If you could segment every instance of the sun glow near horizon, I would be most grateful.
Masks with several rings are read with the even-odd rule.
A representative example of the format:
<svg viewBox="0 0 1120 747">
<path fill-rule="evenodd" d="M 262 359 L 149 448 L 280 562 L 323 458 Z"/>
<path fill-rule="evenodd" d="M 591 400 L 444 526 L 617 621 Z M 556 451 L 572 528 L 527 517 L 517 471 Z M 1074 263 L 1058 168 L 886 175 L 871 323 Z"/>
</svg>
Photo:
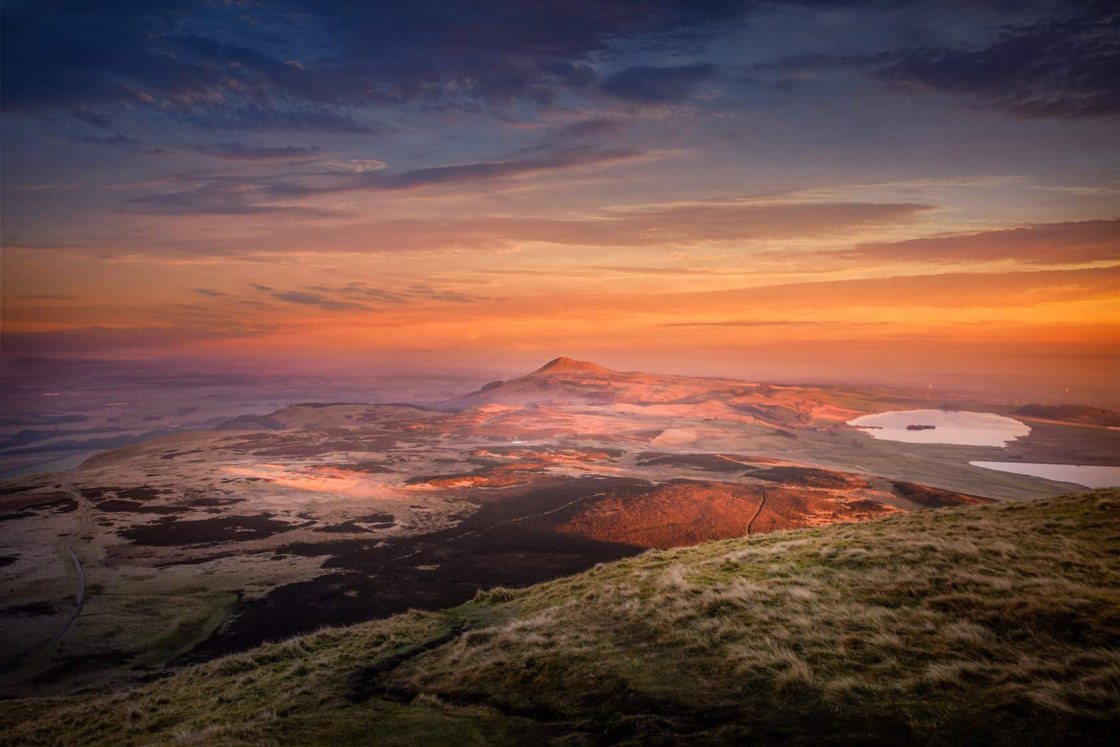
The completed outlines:
<svg viewBox="0 0 1120 747">
<path fill-rule="evenodd" d="M 374 356 L 483 367 L 497 359 L 525 361 L 575 349 L 634 361 L 737 360 L 764 359 L 768 370 L 802 371 L 807 349 L 819 356 L 819 368 L 852 371 L 871 354 L 884 371 L 918 359 L 937 370 L 1019 371 L 1026 347 L 1039 357 L 1091 358 L 1095 377 L 1114 375 L 1120 350 L 1120 232 L 1115 93 L 1107 84 L 1073 93 L 1052 82 L 1006 81 L 983 67 L 939 78 L 891 9 L 858 7 L 841 16 L 779 3 L 772 15 L 728 6 L 711 17 L 674 6 L 651 28 L 628 16 L 589 16 L 565 48 L 535 47 L 533 31 L 557 28 L 548 8 L 524 8 L 525 34 L 449 49 L 441 33 L 383 37 L 398 63 L 349 45 L 330 10 L 314 44 L 265 6 L 234 15 L 153 12 L 131 25 L 104 28 L 57 59 L 43 61 L 19 45 L 5 45 L 5 81 L 83 67 L 91 88 L 78 93 L 47 74 L 41 87 L 8 85 L 4 88 L 2 346 L 4 356 L 193 357 Z M 1035 45 L 1038 32 L 1029 13 L 930 6 L 926 31 L 948 57 L 977 47 L 1002 56 L 1001 33 Z M 1107 28 L 1112 16 L 1083 8 L 1078 26 L 1053 26 L 1064 42 L 1035 50 L 1035 64 L 1080 71 L 1079 50 L 1104 42 L 1072 29 Z M 197 38 L 221 37 L 258 56 L 232 62 L 176 35 L 185 27 Z M 6 28 L 52 29 L 52 14 L 16 3 Z M 81 56 L 100 45 L 130 50 L 138 64 L 104 69 L 104 58 Z M 174 72 L 154 78 L 139 61 L 168 58 L 160 44 L 175 50 Z M 288 39 L 281 61 L 266 65 L 279 52 L 254 33 L 259 23 Z M 437 10 L 424 22 L 450 33 L 456 19 Z M 687 55 L 670 41 L 679 33 L 694 41 Z"/>
</svg>

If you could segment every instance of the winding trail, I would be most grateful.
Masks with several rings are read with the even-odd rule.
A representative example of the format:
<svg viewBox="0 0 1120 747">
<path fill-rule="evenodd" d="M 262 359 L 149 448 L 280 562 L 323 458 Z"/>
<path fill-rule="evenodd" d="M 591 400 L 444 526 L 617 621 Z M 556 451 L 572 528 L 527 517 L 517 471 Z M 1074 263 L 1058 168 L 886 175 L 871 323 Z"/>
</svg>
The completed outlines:
<svg viewBox="0 0 1120 747">
<path fill-rule="evenodd" d="M 69 616 L 59 629 L 35 648 L 39 648 L 50 645 L 60 639 L 68 632 L 74 621 L 80 614 L 84 605 L 86 588 L 86 576 L 84 568 L 79 558 L 71 544 L 67 543 L 63 548 L 69 553 L 77 576 L 77 584 L 74 605 Z"/>
<path fill-rule="evenodd" d="M 69 555 L 76 573 L 77 581 L 73 609 L 61 627 L 53 634 L 37 647 L 47 646 L 61 639 L 68 631 L 81 612 L 85 601 L 87 581 L 84 567 L 73 547 L 73 542 L 80 538 L 82 533 L 84 520 L 88 520 L 88 506 L 83 495 L 72 487 L 71 483 L 66 483 L 63 487 L 64 491 L 70 494 L 79 504 L 79 515 L 78 526 L 70 539 L 65 542 L 64 548 Z"/>
<path fill-rule="evenodd" d="M 761 495 L 761 500 L 758 507 L 753 515 L 748 522 L 746 530 L 746 533 L 749 537 L 753 532 L 753 525 L 765 507 L 767 496 L 766 490 L 764 489 L 760 489 Z"/>
<path fill-rule="evenodd" d="M 350 703 L 357 704 L 366 702 L 376 695 L 398 703 L 408 703 L 416 694 L 408 689 L 389 687 L 381 683 L 382 677 L 411 659 L 455 640 L 470 629 L 465 626 L 456 626 L 443 635 L 431 639 L 373 665 L 360 668 L 354 671 L 347 677 L 348 691 L 344 696 Z"/>
</svg>

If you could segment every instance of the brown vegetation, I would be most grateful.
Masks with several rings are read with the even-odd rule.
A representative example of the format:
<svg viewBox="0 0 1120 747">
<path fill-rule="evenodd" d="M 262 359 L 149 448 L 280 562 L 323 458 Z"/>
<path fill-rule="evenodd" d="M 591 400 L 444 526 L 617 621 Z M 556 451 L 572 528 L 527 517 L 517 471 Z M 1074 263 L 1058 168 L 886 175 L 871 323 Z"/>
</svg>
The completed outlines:
<svg viewBox="0 0 1120 747">
<path fill-rule="evenodd" d="M 928 508 L 937 508 L 975 504 L 994 503 L 991 499 L 943 490 L 938 488 L 901 481 L 892 481 L 892 486 L 895 492 L 900 496 Z"/>
<path fill-rule="evenodd" d="M 411 613 L 346 629 L 331 629 L 218 660 L 127 691 L 64 698 L 0 702 L 1 743 L 27 745 L 474 744 L 878 744 L 1115 745 L 1120 709 L 1120 491 L 1100 492 L 1035 501 L 905 514 L 881 521 L 755 537 L 643 555 L 529 589 L 487 591 L 461 607 L 436 613 Z"/>
<path fill-rule="evenodd" d="M 789 486 L 843 490 L 869 487 L 869 483 L 865 477 L 850 473 L 808 467 L 786 466 L 778 466 L 749 472 L 748 476 L 754 479 L 767 481 Z"/>
<path fill-rule="evenodd" d="M 713 540 L 741 537 L 751 533 L 766 532 L 866 518 L 891 511 L 890 507 L 867 499 L 855 501 L 821 492 L 731 483 L 674 480 L 642 493 L 609 496 L 590 504 L 558 527 L 559 531 L 600 540 L 657 548 L 681 547 Z"/>
</svg>

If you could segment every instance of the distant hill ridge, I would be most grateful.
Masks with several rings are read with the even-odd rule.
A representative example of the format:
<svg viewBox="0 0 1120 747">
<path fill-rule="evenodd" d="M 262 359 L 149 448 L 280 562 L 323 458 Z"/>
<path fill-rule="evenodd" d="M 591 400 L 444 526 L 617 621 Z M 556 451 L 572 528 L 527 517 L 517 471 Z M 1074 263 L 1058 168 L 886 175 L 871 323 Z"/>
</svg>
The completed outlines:
<svg viewBox="0 0 1120 747">
<path fill-rule="evenodd" d="M 478 390 L 451 401 L 450 405 L 459 407 L 480 404 L 513 404 L 520 405 L 551 404 L 608 404 L 631 399 L 635 390 L 643 384 L 662 378 L 680 378 L 676 377 L 658 377 L 654 375 L 616 371 L 594 363 L 561 356 L 518 378 L 492 381 Z"/>
<path fill-rule="evenodd" d="M 527 377 L 536 377 L 552 375 L 575 374 L 598 375 L 610 375 L 618 372 L 588 361 L 583 361 L 561 356 L 530 373 Z"/>
<path fill-rule="evenodd" d="M 1043 419 L 1056 420 L 1112 427 L 1120 427 L 1120 413 L 1109 409 L 1080 405 L 1057 405 L 1027 404 L 1014 412 L 1018 415 Z"/>
</svg>

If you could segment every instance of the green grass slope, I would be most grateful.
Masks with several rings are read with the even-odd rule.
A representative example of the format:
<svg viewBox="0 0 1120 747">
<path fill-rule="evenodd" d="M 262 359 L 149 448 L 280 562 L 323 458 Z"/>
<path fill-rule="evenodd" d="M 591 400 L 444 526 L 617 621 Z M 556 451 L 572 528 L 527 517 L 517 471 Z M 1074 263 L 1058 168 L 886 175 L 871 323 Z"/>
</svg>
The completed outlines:
<svg viewBox="0 0 1120 747">
<path fill-rule="evenodd" d="M 331 629 L 184 670 L 127 692 L 0 703 L 0 741 L 9 744 L 143 745 L 342 744 L 715 744 L 784 741 L 798 743 L 1075 744 L 1118 743 L 1120 716 L 1120 492 L 1112 490 L 1040 500 L 921 512 L 858 524 L 753 537 L 640 556 L 531 589 L 487 592 L 468 605 L 438 613 L 413 613 L 344 629 Z"/>
</svg>

